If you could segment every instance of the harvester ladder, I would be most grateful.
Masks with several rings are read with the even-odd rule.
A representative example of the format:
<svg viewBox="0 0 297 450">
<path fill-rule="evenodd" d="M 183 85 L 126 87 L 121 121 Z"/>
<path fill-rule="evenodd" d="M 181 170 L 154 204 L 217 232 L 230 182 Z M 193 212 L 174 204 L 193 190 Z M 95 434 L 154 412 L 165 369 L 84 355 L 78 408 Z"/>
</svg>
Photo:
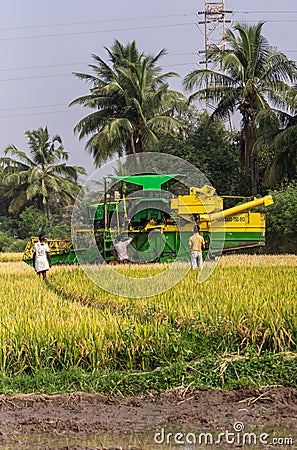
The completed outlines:
<svg viewBox="0 0 297 450">
<path fill-rule="evenodd" d="M 115 258 L 115 252 L 113 244 L 113 238 L 112 234 L 114 234 L 109 230 L 105 230 L 104 233 L 103 247 L 104 253 L 104 259 L 107 260 L 114 260 Z"/>
</svg>

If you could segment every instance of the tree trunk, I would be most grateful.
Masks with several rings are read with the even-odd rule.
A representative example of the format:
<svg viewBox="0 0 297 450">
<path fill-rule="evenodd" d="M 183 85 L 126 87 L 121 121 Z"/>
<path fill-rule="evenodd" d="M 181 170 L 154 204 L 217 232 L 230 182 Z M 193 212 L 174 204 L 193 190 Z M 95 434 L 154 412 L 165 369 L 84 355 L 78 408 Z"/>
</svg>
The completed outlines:
<svg viewBox="0 0 297 450">
<path fill-rule="evenodd" d="M 245 115 L 245 123 L 243 131 L 243 135 L 245 144 L 245 150 L 244 154 L 245 158 L 245 172 L 250 174 L 251 180 L 251 192 L 253 196 L 257 196 L 257 186 L 259 177 L 258 158 L 258 154 L 257 150 L 254 146 L 256 139 L 257 135 L 256 128 L 253 122 L 251 117 Z"/>
<path fill-rule="evenodd" d="M 49 206 L 48 201 L 45 197 L 44 207 L 46 216 L 47 218 L 48 224 L 51 228 L 51 215 Z"/>
<path fill-rule="evenodd" d="M 135 135 L 131 134 L 130 139 L 130 143 L 132 154 L 133 156 L 134 154 L 133 163 L 133 169 L 135 175 L 137 172 L 137 161 L 135 145 L 134 140 L 134 136 Z"/>
<path fill-rule="evenodd" d="M 252 121 L 250 125 L 251 130 L 250 134 L 251 142 L 250 165 L 252 190 L 252 195 L 255 196 L 257 195 L 258 185 L 259 176 L 258 157 L 258 152 L 257 147 L 255 144 L 257 136 L 257 133 L 255 125 L 253 121 Z"/>
<path fill-rule="evenodd" d="M 257 152 L 253 152 L 252 151 L 250 160 L 251 174 L 252 195 L 255 196 L 253 197 L 257 196 L 258 180 L 258 171 L 259 173 L 258 166 L 258 156 Z"/>
<path fill-rule="evenodd" d="M 134 136 L 135 135 L 131 134 L 130 139 L 131 151 L 132 149 L 132 154 L 136 154 L 134 139 Z"/>
</svg>

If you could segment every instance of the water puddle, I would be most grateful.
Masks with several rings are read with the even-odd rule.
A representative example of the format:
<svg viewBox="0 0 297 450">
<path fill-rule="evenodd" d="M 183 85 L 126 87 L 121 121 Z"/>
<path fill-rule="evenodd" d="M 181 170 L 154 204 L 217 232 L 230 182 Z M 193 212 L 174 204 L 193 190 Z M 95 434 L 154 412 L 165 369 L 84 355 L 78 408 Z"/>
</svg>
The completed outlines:
<svg viewBox="0 0 297 450">
<path fill-rule="evenodd" d="M 253 431 L 232 431 L 225 430 L 212 432 L 208 431 L 170 431 L 164 427 L 159 430 L 137 434 L 113 434 L 87 435 L 83 436 L 79 435 L 18 435 L 0 436 L 0 448 L 6 450 L 118 450 L 171 450 L 222 449 L 241 448 L 254 450 L 263 449 L 288 449 L 293 450 L 297 449 L 297 431 L 282 429 L 269 429 Z"/>
</svg>

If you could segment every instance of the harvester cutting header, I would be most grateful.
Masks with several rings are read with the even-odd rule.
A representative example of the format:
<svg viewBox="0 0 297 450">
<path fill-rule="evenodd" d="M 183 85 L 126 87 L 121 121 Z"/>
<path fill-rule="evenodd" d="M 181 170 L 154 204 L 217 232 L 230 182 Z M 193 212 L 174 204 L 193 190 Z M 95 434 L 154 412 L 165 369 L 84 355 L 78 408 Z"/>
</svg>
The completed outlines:
<svg viewBox="0 0 297 450">
<path fill-rule="evenodd" d="M 120 194 L 120 190 L 114 191 L 113 197 L 105 195 L 103 200 L 86 206 L 88 213 L 87 226 L 73 229 L 74 246 L 71 240 L 48 239 L 53 264 L 63 264 L 76 263 L 82 255 L 84 262 L 93 263 L 115 263 L 117 259 L 114 245 L 118 236 L 132 237 L 133 241 L 129 249 L 131 261 L 139 263 L 158 262 L 167 262 L 177 260 L 189 260 L 188 240 L 193 231 L 193 226 L 198 225 L 207 245 L 204 256 L 212 257 L 224 252 L 265 245 L 265 214 L 261 212 L 251 212 L 254 207 L 273 205 L 273 198 L 269 195 L 262 198 L 243 202 L 242 196 L 238 205 L 224 210 L 224 198 L 217 195 L 213 187 L 205 185 L 200 188 L 190 186 L 188 194 L 176 196 L 162 187 L 180 179 L 183 175 L 175 174 L 158 175 L 153 174 L 111 177 L 116 184 L 128 186 L 128 190 L 134 191 L 128 195 Z M 31 264 L 34 240 L 38 238 L 32 238 L 25 249 L 24 260 Z M 91 246 L 85 244 L 91 236 Z M 98 250 L 100 255 L 98 260 Z"/>
</svg>

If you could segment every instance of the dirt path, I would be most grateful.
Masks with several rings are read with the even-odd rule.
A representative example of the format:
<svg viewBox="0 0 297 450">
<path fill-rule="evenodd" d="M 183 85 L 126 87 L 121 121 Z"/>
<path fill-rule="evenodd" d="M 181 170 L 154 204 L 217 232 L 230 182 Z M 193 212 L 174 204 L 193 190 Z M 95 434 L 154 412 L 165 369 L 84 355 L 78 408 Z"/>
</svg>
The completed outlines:
<svg viewBox="0 0 297 450">
<path fill-rule="evenodd" d="M 295 441 L 297 444 L 297 388 L 275 388 L 259 390 L 251 389 L 244 389 L 232 391 L 214 390 L 203 391 L 199 390 L 192 391 L 180 388 L 160 395 L 149 395 L 135 398 L 107 397 L 97 394 L 76 393 L 50 396 L 46 395 L 32 395 L 0 396 L 0 446 L 4 447 L 6 442 L 11 442 L 11 437 L 19 435 L 43 435 L 47 434 L 64 435 L 82 435 L 137 433 L 149 431 L 156 433 L 163 427 L 170 429 L 177 427 L 183 430 L 195 430 L 214 431 L 226 429 L 234 432 L 234 424 L 239 423 L 244 424 L 244 428 L 250 430 L 268 428 L 274 430 L 280 427 L 284 430 L 290 431 L 290 435 L 296 437 Z M 69 447 L 63 448 L 92 448 L 96 447 Z"/>
</svg>

